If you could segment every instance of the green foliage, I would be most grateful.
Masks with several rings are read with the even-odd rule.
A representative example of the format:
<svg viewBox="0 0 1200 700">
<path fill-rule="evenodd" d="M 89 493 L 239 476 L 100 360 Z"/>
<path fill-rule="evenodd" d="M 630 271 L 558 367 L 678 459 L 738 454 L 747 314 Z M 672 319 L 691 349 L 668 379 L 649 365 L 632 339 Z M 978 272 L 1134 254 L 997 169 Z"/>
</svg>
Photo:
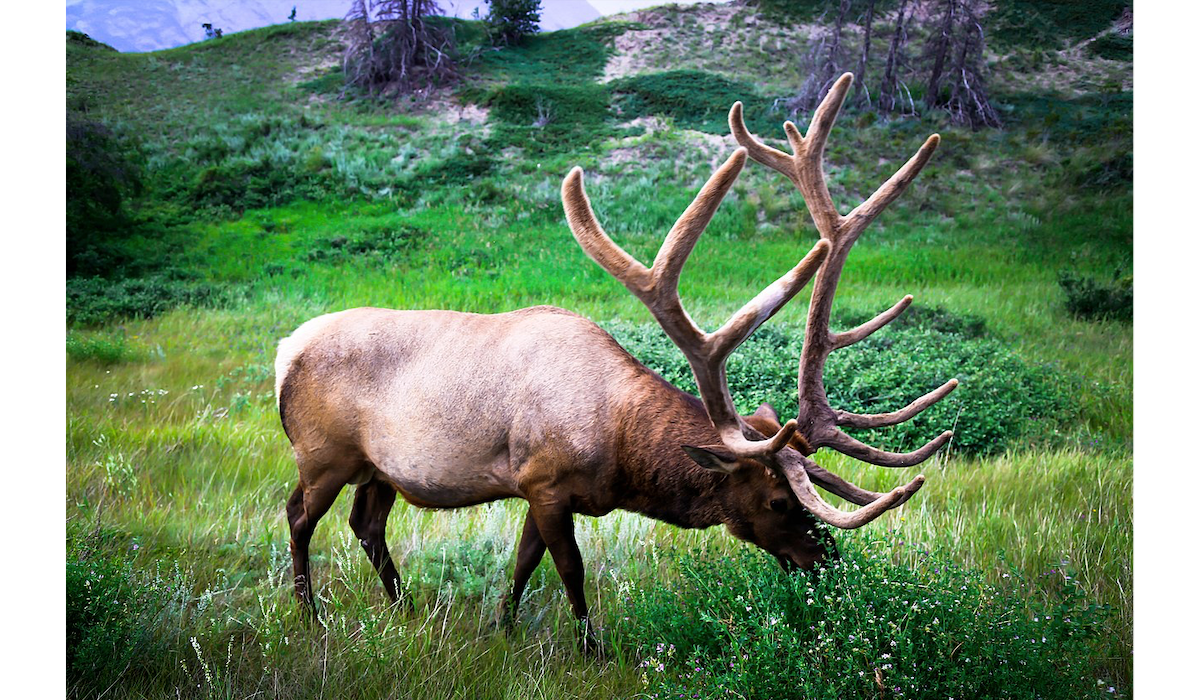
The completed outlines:
<svg viewBox="0 0 1200 700">
<path fill-rule="evenodd" d="M 730 108 L 735 101 L 741 100 L 745 104 L 744 114 L 749 130 L 757 132 L 777 128 L 781 117 L 770 101 L 760 97 L 753 86 L 710 73 L 696 70 L 677 70 L 659 73 L 641 74 L 617 80 L 611 84 L 613 91 L 624 98 L 619 101 L 624 119 L 651 114 L 672 117 L 680 127 L 724 135 L 729 131 L 727 116 Z"/>
<path fill-rule="evenodd" d="M 1093 36 L 1107 28 L 1119 17 L 1123 9 L 1131 4 L 1128 0 L 1006 0 L 995 4 L 986 18 L 991 28 L 990 36 L 1003 45 L 1020 45 L 1058 48 L 1064 39 L 1075 41 Z"/>
<path fill-rule="evenodd" d="M 590 83 L 570 85 L 521 83 L 497 88 L 485 102 L 492 110 L 492 116 L 501 122 L 488 141 L 495 147 L 517 146 L 536 153 L 550 153 L 581 149 L 617 133 L 610 124 L 609 93 L 604 86 Z"/>
<path fill-rule="evenodd" d="M 316 246 L 305 253 L 302 259 L 307 262 L 320 262 L 339 263 L 354 258 L 362 258 L 385 262 L 393 262 L 403 258 L 426 239 L 430 232 L 419 227 L 407 224 L 377 223 L 370 225 L 366 225 L 355 231 L 318 242 Z"/>
<path fill-rule="evenodd" d="M 519 44 L 485 54 L 476 62 L 482 76 L 512 83 L 566 85 L 580 85 L 591 82 L 602 75 L 606 63 L 612 51 L 612 39 L 626 30 L 627 25 L 622 23 L 604 23 L 531 36 Z"/>
<path fill-rule="evenodd" d="M 907 422 L 891 428 L 871 430 L 857 436 L 865 441 L 897 452 L 914 449 L 949 427 L 955 430 L 953 449 L 962 454 L 990 454 L 1017 447 L 1025 440 L 1046 438 L 1069 425 L 1074 412 L 1066 378 L 1050 367 L 1028 365 L 998 340 L 987 336 L 979 317 L 958 317 L 943 309 L 911 310 L 912 318 L 831 355 L 825 370 L 825 383 L 830 402 L 836 408 L 859 413 L 877 413 L 897 410 L 954 377 L 962 383 L 954 393 Z M 747 415 L 763 402 L 771 403 L 784 418 L 797 414 L 796 375 L 802 343 L 802 329 L 770 325 L 755 332 L 728 361 L 728 382 L 736 407 Z M 682 390 L 695 394 L 697 390 L 688 363 L 657 327 L 612 323 L 605 326 L 632 355 Z"/>
<path fill-rule="evenodd" d="M 688 552 L 670 557 L 680 576 L 658 588 L 632 589 L 621 626 L 636 644 L 648 697 L 739 697 L 829 699 L 859 697 L 978 698 L 1042 697 L 1055 698 L 1113 697 L 1115 689 L 1096 679 L 1086 662 L 1108 611 L 1089 603 L 1069 571 L 1055 564 L 1046 574 L 1060 590 L 1050 603 L 1031 602 L 1026 583 L 1012 575 L 1003 586 L 992 585 L 945 557 L 926 553 L 914 568 L 892 564 L 879 549 L 906 546 L 900 536 L 881 539 L 843 539 L 841 559 L 815 573 L 788 576 L 766 554 L 747 548 L 732 555 Z"/>
<path fill-rule="evenodd" d="M 1102 35 L 1088 45 L 1087 50 L 1090 55 L 1110 60 L 1125 61 L 1132 61 L 1134 53 L 1134 42 L 1132 34 L 1122 35 L 1114 32 L 1110 32 Z"/>
<path fill-rule="evenodd" d="M 132 140 L 99 122 L 69 110 L 66 123 L 67 253 L 67 276 L 107 274 L 126 263 L 131 256 L 124 246 L 134 231 L 129 209 L 131 200 L 142 191 L 142 158 Z"/>
<path fill-rule="evenodd" d="M 151 318 L 177 306 L 188 305 L 201 307 L 218 305 L 223 301 L 224 291 L 220 286 L 209 283 L 183 279 L 174 279 L 166 274 L 147 277 L 112 280 L 96 277 L 67 279 L 67 320 L 70 325 L 91 326 L 122 318 Z"/>
<path fill-rule="evenodd" d="M 71 332 L 67 334 L 66 345 L 67 357 L 77 361 L 89 361 L 104 365 L 112 365 L 133 361 L 146 355 L 146 350 L 131 343 L 124 333 L 91 333 Z"/>
<path fill-rule="evenodd" d="M 1066 297 L 1066 308 L 1075 317 L 1087 320 L 1097 320 L 1112 319 L 1124 321 L 1132 321 L 1133 313 L 1133 281 L 1131 275 L 1122 276 L 1118 269 L 1110 283 L 1067 270 L 1061 270 L 1058 277 L 1059 285 Z"/>
<path fill-rule="evenodd" d="M 68 537 L 66 571 L 66 661 L 68 686 L 71 695 L 88 696 L 104 692 L 118 682 L 128 682 L 145 674 L 148 667 L 159 665 L 170 652 L 158 637 L 169 616 L 177 615 L 187 596 L 179 577 L 148 576 L 134 569 L 129 554 L 114 553 L 113 535 L 100 532 L 80 535 L 77 531 Z"/>
<path fill-rule="evenodd" d="M 776 22 L 783 23 L 801 21 L 814 21 L 824 14 L 832 12 L 837 13 L 839 0 L 751 0 L 747 4 L 754 6 L 763 16 Z M 865 12 L 868 0 L 850 0 L 849 16 L 857 16 Z M 884 5 L 888 0 L 884 0 L 880 5 Z"/>
<path fill-rule="evenodd" d="M 1089 93 L 1068 99 L 1053 93 L 1032 93 L 1010 94 L 998 99 L 1011 120 L 1025 127 L 1028 135 L 1058 145 L 1095 145 L 1120 139 L 1131 144 L 1132 136 L 1132 115 L 1133 99 L 1132 92 L 1117 90 Z"/>
<path fill-rule="evenodd" d="M 69 47 L 72 44 L 80 47 L 101 49 L 113 52 L 117 50 L 108 45 L 94 39 L 85 33 L 74 30 L 66 30 L 66 38 Z"/>
<path fill-rule="evenodd" d="M 493 34 L 493 41 L 500 45 L 510 45 L 519 43 L 526 37 L 537 33 L 542 9 L 540 0 L 488 0 L 489 8 L 487 22 Z"/>
</svg>

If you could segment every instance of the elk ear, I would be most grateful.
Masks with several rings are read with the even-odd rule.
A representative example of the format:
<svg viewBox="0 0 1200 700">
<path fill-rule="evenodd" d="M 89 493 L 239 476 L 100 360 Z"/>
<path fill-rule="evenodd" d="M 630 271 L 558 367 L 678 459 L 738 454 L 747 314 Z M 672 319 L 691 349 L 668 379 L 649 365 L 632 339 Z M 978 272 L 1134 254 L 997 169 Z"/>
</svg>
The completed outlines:
<svg viewBox="0 0 1200 700">
<path fill-rule="evenodd" d="M 773 422 L 777 426 L 782 424 L 777 412 L 771 404 L 763 402 L 752 415 L 759 418 Z"/>
<path fill-rule="evenodd" d="M 682 448 L 688 456 L 703 468 L 727 474 L 731 474 L 739 468 L 739 464 L 734 456 L 727 453 L 714 451 L 706 448 L 683 445 Z"/>
</svg>

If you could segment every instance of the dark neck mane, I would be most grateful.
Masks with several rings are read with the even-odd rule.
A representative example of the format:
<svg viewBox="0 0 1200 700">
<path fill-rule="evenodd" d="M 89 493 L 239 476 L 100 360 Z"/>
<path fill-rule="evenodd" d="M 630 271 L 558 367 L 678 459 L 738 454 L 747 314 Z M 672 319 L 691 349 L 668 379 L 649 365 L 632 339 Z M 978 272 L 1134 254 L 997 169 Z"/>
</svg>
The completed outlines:
<svg viewBox="0 0 1200 700">
<path fill-rule="evenodd" d="M 681 445 L 705 446 L 720 445 L 719 437 L 711 423 L 700 400 L 678 389 L 648 369 L 644 375 L 645 391 L 635 391 L 622 416 L 624 428 L 619 453 L 622 457 L 621 470 L 625 478 L 618 497 L 619 507 L 686 528 L 703 528 L 727 522 L 724 500 L 726 475 L 702 468 L 683 452 Z"/>
</svg>

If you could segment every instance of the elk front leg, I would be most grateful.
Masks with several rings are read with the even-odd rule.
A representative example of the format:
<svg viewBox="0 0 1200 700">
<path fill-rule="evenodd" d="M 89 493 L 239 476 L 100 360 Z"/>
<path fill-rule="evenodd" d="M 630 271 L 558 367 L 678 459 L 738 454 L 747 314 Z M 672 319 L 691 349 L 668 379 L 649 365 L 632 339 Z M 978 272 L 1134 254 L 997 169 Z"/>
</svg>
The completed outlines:
<svg viewBox="0 0 1200 700">
<path fill-rule="evenodd" d="M 567 597 L 579 624 L 581 646 L 585 652 L 600 653 L 601 649 L 590 622 L 584 588 L 585 574 L 581 555 L 573 533 L 573 514 L 563 505 L 537 506 L 531 504 L 530 513 L 545 544 L 549 550 L 566 591 Z"/>
<path fill-rule="evenodd" d="M 378 478 L 375 478 L 358 487 L 349 520 L 350 525 L 374 568 L 379 575 L 390 600 L 394 603 L 399 599 L 398 588 L 399 576 L 386 545 L 386 532 L 387 518 L 395 502 L 396 492 L 390 485 Z"/>
<path fill-rule="evenodd" d="M 526 516 L 521 537 L 519 542 L 512 589 L 509 595 L 502 600 L 498 614 L 498 624 L 505 628 L 510 628 L 515 621 L 518 608 L 524 591 L 530 577 L 542 559 L 547 548 L 530 509 Z"/>
</svg>

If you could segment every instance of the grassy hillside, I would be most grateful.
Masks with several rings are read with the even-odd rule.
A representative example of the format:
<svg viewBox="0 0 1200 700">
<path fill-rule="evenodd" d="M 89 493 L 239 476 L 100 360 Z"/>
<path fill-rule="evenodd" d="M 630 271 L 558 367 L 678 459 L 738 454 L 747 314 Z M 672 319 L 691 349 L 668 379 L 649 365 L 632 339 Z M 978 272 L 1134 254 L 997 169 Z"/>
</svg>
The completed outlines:
<svg viewBox="0 0 1200 700">
<path fill-rule="evenodd" d="M 869 438 L 897 450 L 953 424 L 960 438 L 924 470 L 929 483 L 912 501 L 859 531 L 838 534 L 847 567 L 820 579 L 784 579 L 763 556 L 719 530 L 685 531 L 628 513 L 576 520 L 593 605 L 611 654 L 601 663 L 579 655 L 560 581 L 548 559 L 536 571 L 515 632 L 493 630 L 492 611 L 509 578 L 524 505 L 514 501 L 443 513 L 398 504 L 389 521 L 389 543 L 416 606 L 391 608 L 348 526 L 348 492 L 321 523 L 312 546 L 324 625 L 307 624 L 292 600 L 284 504 L 297 475 L 276 411 L 272 367 L 275 343 L 311 316 L 359 305 L 501 312 L 536 304 L 558 304 L 600 322 L 640 359 L 686 389 L 691 376 L 641 305 L 578 250 L 563 219 L 558 186 L 572 165 L 585 168 L 589 195 L 606 229 L 630 252 L 646 261 L 702 182 L 735 147 L 722 124 L 731 99 L 743 100 L 750 129 L 780 148 L 785 112 L 775 106 L 804 80 L 791 67 L 810 35 L 738 7 L 649 10 L 483 53 L 464 68 L 464 81 L 417 100 L 341 94 L 339 22 L 285 24 L 152 54 L 120 54 L 68 35 L 68 110 L 80 130 L 67 180 L 91 187 L 68 287 L 67 401 L 68 670 L 75 695 L 159 696 L 580 697 L 707 695 L 852 697 L 877 693 L 876 671 L 894 696 L 1081 697 L 1132 693 L 1132 330 L 1122 315 L 1088 312 L 1122 300 L 1132 279 L 1131 65 L 1071 45 L 1006 45 L 990 58 L 1004 129 L 974 132 L 946 126 L 938 112 L 889 121 L 849 109 L 834 129 L 826 156 L 831 192 L 843 212 L 865 198 L 934 131 L 944 143 L 919 180 L 865 233 L 846 266 L 834 318 L 843 329 L 914 293 L 908 321 L 830 362 L 830 395 L 841 407 L 891 411 L 953 375 L 964 384 L 930 421 Z M 816 235 L 798 192 L 775 172 L 749 164 L 692 256 L 681 289 L 692 316 L 712 327 L 797 261 Z M 740 408 L 794 405 L 795 359 L 807 307 L 804 293 L 730 360 L 731 384 Z M 821 451 L 820 463 L 866 488 L 888 489 L 909 478 Z M 464 44 L 480 40 L 478 25 L 457 23 Z M 713 579 L 729 582 L 729 596 L 704 587 Z M 929 671 L 902 665 L 928 658 Z"/>
</svg>

